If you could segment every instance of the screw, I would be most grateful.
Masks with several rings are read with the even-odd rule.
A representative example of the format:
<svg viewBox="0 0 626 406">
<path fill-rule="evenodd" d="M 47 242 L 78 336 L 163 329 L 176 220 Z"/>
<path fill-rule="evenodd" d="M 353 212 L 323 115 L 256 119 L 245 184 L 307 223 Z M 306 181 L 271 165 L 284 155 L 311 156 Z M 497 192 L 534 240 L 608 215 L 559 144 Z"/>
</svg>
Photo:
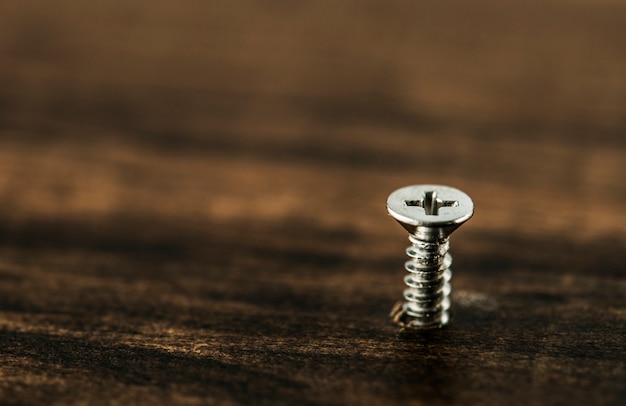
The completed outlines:
<svg viewBox="0 0 626 406">
<path fill-rule="evenodd" d="M 423 329 L 443 326 L 449 322 L 451 265 L 453 259 L 448 252 L 449 246 L 449 237 L 459 226 L 472 217 L 474 206 L 470 197 L 462 191 L 451 187 L 439 185 L 414 185 L 398 189 L 389 196 L 387 202 L 387 212 L 408 231 L 411 244 L 405 251 L 410 258 L 405 264 L 405 269 L 410 273 L 403 279 L 408 288 L 404 290 L 405 303 L 397 303 L 391 313 L 392 320 L 403 327 Z"/>
</svg>

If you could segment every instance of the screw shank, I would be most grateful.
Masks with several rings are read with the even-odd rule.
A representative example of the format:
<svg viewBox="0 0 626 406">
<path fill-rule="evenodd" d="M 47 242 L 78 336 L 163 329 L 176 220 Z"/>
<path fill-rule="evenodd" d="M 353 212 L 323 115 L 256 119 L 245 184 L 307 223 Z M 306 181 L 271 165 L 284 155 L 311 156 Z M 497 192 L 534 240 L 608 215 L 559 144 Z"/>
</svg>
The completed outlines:
<svg viewBox="0 0 626 406">
<path fill-rule="evenodd" d="M 449 320 L 449 312 L 450 302 L 449 298 L 451 273 L 450 268 L 453 259 L 448 253 L 449 244 L 447 239 L 436 241 L 424 241 L 411 234 L 409 238 L 411 245 L 406 251 L 410 258 L 405 264 L 405 268 L 408 273 L 403 280 L 408 287 L 404 291 L 405 302 L 398 309 L 397 313 L 393 315 L 395 321 L 403 327 L 421 329 L 439 327 L 446 324 Z"/>
<path fill-rule="evenodd" d="M 444 240 L 448 238 L 461 224 L 454 224 L 443 226 L 425 226 L 413 225 L 405 223 L 398 221 L 400 225 L 404 228 L 413 236 L 419 240 L 431 242 L 435 242 Z"/>
</svg>

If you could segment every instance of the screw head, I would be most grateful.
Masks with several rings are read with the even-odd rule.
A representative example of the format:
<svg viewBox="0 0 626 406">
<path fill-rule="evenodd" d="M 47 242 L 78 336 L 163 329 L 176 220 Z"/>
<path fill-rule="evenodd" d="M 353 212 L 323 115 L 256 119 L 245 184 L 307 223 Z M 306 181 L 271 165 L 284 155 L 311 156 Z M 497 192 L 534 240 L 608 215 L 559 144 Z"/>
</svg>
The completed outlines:
<svg viewBox="0 0 626 406">
<path fill-rule="evenodd" d="M 470 197 L 458 189 L 442 185 L 413 185 L 398 189 L 389 195 L 387 202 L 387 209 L 389 214 L 411 233 L 423 237 L 428 240 L 439 238 L 445 238 L 463 223 L 473 216 L 474 204 Z"/>
</svg>

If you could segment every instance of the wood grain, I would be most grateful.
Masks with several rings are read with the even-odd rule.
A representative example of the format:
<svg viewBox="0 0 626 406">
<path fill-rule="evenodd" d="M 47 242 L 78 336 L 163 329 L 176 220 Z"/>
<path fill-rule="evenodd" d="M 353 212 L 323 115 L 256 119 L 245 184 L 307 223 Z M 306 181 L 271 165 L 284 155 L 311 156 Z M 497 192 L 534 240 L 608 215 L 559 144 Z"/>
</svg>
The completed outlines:
<svg viewBox="0 0 626 406">
<path fill-rule="evenodd" d="M 93 4 L 68 0 L 54 4 L 17 2 L 0 8 L 0 404 L 593 404 L 622 405 L 626 399 L 626 277 L 626 115 L 625 5 L 614 1 L 476 2 L 417 3 L 395 2 L 232 3 L 184 1 L 156 4 L 139 0 Z M 403 291 L 405 232 L 386 215 L 384 204 L 391 190 L 414 183 L 444 183 L 465 190 L 476 202 L 476 216 L 452 236 L 454 322 L 444 329 L 420 333 L 399 332 L 387 315 Z"/>
</svg>

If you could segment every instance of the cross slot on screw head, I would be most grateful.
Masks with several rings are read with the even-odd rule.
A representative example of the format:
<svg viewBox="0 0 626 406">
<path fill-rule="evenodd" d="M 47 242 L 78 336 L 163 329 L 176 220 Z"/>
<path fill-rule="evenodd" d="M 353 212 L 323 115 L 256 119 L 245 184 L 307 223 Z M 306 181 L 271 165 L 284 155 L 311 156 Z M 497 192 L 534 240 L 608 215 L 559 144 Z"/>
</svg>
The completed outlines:
<svg viewBox="0 0 626 406">
<path fill-rule="evenodd" d="M 404 292 L 405 302 L 396 306 L 392 312 L 394 321 L 404 327 L 413 328 L 429 328 L 442 326 L 448 323 L 450 302 L 449 300 L 452 257 L 447 253 L 449 245 L 448 241 L 450 234 L 473 215 L 473 203 L 469 196 L 457 189 L 440 185 L 415 185 L 398 189 L 391 194 L 387 201 L 387 212 L 410 233 L 409 239 L 412 245 L 407 250 L 407 255 L 411 258 L 405 264 L 405 269 L 410 273 L 405 278 L 405 282 L 408 287 Z"/>
</svg>

